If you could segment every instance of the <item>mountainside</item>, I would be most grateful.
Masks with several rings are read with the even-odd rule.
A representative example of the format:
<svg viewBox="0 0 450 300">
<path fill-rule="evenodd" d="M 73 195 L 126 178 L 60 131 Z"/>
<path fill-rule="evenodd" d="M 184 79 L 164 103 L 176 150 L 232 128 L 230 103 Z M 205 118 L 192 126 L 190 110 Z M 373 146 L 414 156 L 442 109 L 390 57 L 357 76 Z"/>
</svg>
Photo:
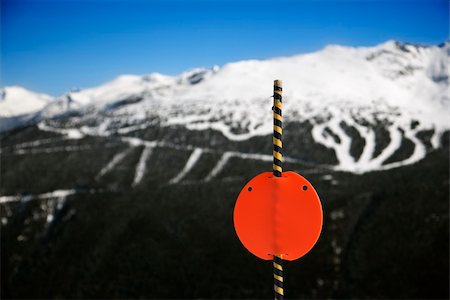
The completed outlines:
<svg viewBox="0 0 450 300">
<path fill-rule="evenodd" d="M 78 135 L 86 134 L 103 136 L 135 128 L 144 128 L 154 119 L 161 126 L 183 126 L 189 130 L 203 130 L 210 129 L 221 132 L 230 141 L 243 141 L 255 136 L 269 135 L 272 129 L 270 109 L 271 83 L 275 77 L 284 81 L 284 122 L 305 122 L 310 125 L 313 142 L 320 144 L 334 151 L 337 161 L 335 168 L 358 173 L 396 167 L 416 162 L 425 157 L 428 145 L 435 149 L 439 147 L 442 133 L 449 129 L 450 98 L 449 71 L 447 67 L 450 59 L 450 43 L 437 46 L 421 46 L 390 41 L 375 47 L 357 48 L 330 46 L 316 53 L 260 61 L 252 60 L 227 64 L 221 68 L 195 69 L 174 77 L 154 73 L 145 76 L 123 75 L 101 86 L 68 93 L 54 100 L 37 114 L 34 120 L 39 121 L 77 112 L 77 117 L 64 122 L 64 127 L 82 131 Z M 406 143 L 412 143 L 414 149 L 407 158 L 388 161 Z M 428 141 L 421 137 L 426 132 Z M 354 150 L 356 143 L 360 149 Z"/>
<path fill-rule="evenodd" d="M 298 172 L 313 184 L 321 199 L 324 219 L 322 234 L 314 249 L 298 261 L 286 263 L 286 297 L 307 299 L 354 298 L 381 299 L 448 299 L 449 265 L 449 79 L 449 43 L 438 46 L 409 45 L 391 41 L 375 47 L 361 48 L 331 46 L 315 53 L 274 59 L 236 62 L 221 67 L 195 69 L 176 76 L 153 74 L 142 76 L 124 75 L 100 86 L 71 92 L 52 99 L 24 93 L 28 101 L 38 98 L 46 100 L 24 114 L 13 109 L 0 117 L 1 135 L 0 171 L 1 251 L 1 294 L 5 299 L 68 298 L 172 298 L 257 299 L 271 297 L 273 290 L 272 265 L 251 256 L 239 242 L 233 227 L 233 207 L 240 190 L 255 174 L 272 169 L 272 83 L 277 77 L 284 82 L 283 115 L 283 169 Z M 12 97 L 8 86 L 1 93 L 7 107 L 23 99 Z"/>
</svg>

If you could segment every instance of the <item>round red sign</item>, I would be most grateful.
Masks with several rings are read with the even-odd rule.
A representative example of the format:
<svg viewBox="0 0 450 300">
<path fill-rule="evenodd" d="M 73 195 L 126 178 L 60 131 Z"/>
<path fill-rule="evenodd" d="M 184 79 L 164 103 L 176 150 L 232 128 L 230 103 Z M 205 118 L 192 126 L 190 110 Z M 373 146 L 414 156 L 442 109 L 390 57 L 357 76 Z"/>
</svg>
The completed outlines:
<svg viewBox="0 0 450 300">
<path fill-rule="evenodd" d="M 322 226 L 322 209 L 319 197 L 311 183 L 299 174 L 292 172 L 283 172 L 281 177 L 276 177 L 269 171 L 258 175 L 248 182 L 239 194 L 234 210 L 234 224 L 237 235 L 244 246 L 254 255 L 265 260 L 272 260 L 274 254 L 282 254 L 284 260 L 294 260 L 301 257 L 311 250 L 319 238 Z"/>
</svg>

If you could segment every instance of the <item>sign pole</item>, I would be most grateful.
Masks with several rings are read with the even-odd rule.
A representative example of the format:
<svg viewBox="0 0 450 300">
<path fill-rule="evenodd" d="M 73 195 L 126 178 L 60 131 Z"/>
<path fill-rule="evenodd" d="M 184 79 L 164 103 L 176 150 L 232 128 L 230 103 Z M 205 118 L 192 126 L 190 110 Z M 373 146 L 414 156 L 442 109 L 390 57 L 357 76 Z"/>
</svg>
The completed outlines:
<svg viewBox="0 0 450 300">
<path fill-rule="evenodd" d="M 273 108 L 273 175 L 277 177 L 281 177 L 282 173 L 282 81 L 278 80 L 274 80 L 274 92 L 273 97 L 274 101 Z M 274 300 L 283 300 L 284 296 L 283 277 L 282 254 L 275 254 L 273 257 L 273 265 L 274 287 Z"/>
</svg>

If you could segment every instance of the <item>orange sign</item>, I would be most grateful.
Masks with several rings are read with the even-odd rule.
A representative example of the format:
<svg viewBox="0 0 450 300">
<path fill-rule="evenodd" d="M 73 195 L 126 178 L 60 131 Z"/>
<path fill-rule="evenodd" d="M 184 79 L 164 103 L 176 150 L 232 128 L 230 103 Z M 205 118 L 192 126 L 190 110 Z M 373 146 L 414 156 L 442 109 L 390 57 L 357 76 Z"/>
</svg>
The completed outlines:
<svg viewBox="0 0 450 300">
<path fill-rule="evenodd" d="M 244 246 L 254 255 L 265 260 L 272 260 L 274 255 L 282 254 L 284 260 L 294 260 L 303 256 L 312 249 L 319 238 L 322 226 L 322 209 L 320 200 L 313 186 L 302 176 L 293 172 L 283 172 L 281 177 L 276 177 L 269 171 L 258 175 L 248 182 L 239 194 L 234 210 L 234 224 L 237 235 Z"/>
</svg>

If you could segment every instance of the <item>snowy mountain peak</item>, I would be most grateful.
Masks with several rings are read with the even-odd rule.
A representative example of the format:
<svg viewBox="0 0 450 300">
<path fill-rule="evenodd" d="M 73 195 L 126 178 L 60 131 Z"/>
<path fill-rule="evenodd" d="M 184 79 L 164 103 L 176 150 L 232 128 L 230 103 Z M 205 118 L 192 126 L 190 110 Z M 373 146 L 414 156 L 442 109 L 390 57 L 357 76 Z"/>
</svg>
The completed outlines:
<svg viewBox="0 0 450 300">
<path fill-rule="evenodd" d="M 416 135 L 427 130 L 434 133 L 429 143 L 439 148 L 441 134 L 450 128 L 448 117 L 450 113 L 449 68 L 449 42 L 439 46 L 425 46 L 389 41 L 374 47 L 348 47 L 333 45 L 312 53 L 262 60 L 248 60 L 230 63 L 218 68 L 196 68 L 174 76 L 151 73 L 143 76 L 123 75 L 99 86 L 72 92 L 55 100 L 41 111 L 39 120 L 63 115 L 71 110 L 77 110 L 78 116 L 66 124 L 86 130 L 89 123 L 89 134 L 105 135 L 130 130 L 125 128 L 146 128 L 149 119 L 159 120 L 158 126 L 183 126 L 190 130 L 210 130 L 219 131 L 231 141 L 241 141 L 260 135 L 270 135 L 272 130 L 270 111 L 273 79 L 282 79 L 284 87 L 284 119 L 286 123 L 293 122 L 307 123 L 312 126 L 311 135 L 315 142 L 333 150 L 336 154 L 339 169 L 355 172 L 363 172 L 390 168 L 418 161 L 426 154 L 425 147 Z M 388 162 L 390 158 L 406 138 L 416 146 L 411 157 L 399 162 Z M 384 126 L 389 135 L 389 145 L 377 154 L 375 131 L 378 126 Z M 352 138 L 348 132 L 349 128 L 364 141 L 364 150 L 358 158 L 351 155 Z"/>
<path fill-rule="evenodd" d="M 33 113 L 37 112 L 44 108 L 52 99 L 52 97 L 48 95 L 44 94 L 36 93 L 19 86 L 9 86 L 1 89 L 0 96 L 0 118 L 11 117 Z"/>
<path fill-rule="evenodd" d="M 220 69 L 216 66 L 212 67 L 214 68 L 195 68 L 186 72 L 183 73 L 178 76 L 177 76 L 179 85 L 180 84 L 188 84 L 193 85 L 197 84 L 215 74 Z"/>
<path fill-rule="evenodd" d="M 173 77 L 171 76 L 166 75 L 159 73 L 155 72 L 147 75 L 142 76 L 142 80 L 146 82 L 150 82 L 164 84 L 173 84 Z"/>
</svg>

